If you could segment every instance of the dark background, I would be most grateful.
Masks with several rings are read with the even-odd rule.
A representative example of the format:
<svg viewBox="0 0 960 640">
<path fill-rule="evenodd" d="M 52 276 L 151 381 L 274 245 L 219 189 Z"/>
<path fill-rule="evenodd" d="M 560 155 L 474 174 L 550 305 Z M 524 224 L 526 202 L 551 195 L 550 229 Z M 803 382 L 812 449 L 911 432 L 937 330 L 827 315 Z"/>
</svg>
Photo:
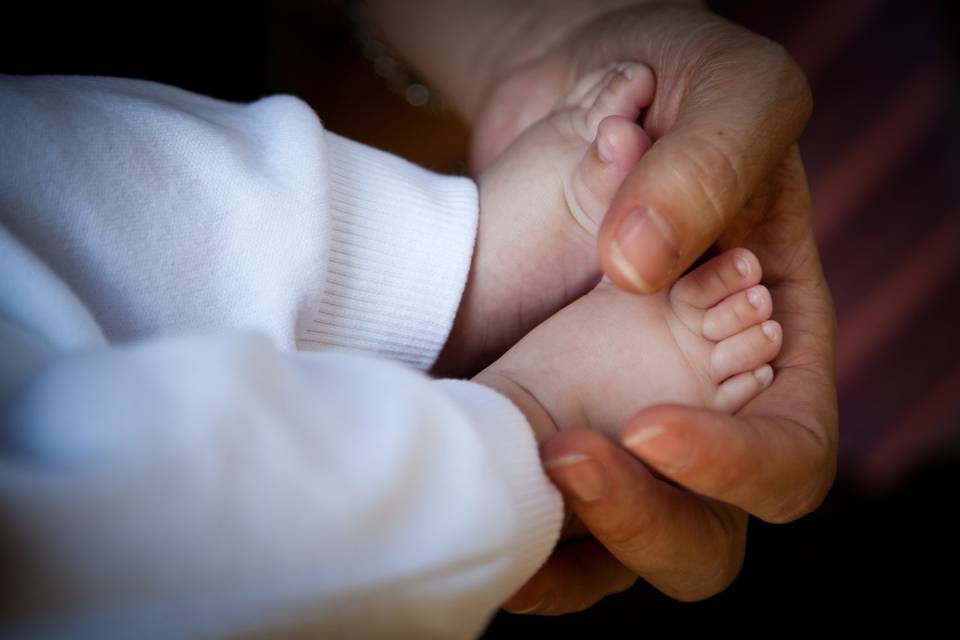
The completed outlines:
<svg viewBox="0 0 960 640">
<path fill-rule="evenodd" d="M 800 3 L 730 0 L 712 3 L 716 11 L 784 43 L 809 71 L 817 112 L 801 143 L 823 232 L 820 246 L 840 317 L 841 464 L 835 488 L 819 511 L 787 526 L 752 522 L 745 566 L 739 579 L 723 593 L 700 603 L 675 603 L 642 583 L 584 613 L 555 619 L 499 614 L 487 633 L 493 638 L 520 632 L 588 632 L 613 624 L 636 636 L 668 624 L 672 631 L 719 627 L 781 630 L 839 615 L 864 625 L 902 618 L 921 627 L 936 620 L 953 621 L 958 603 L 957 568 L 960 438 L 960 348 L 960 275 L 958 243 L 921 262 L 920 275 L 939 278 L 925 297 L 904 302 L 915 307 L 894 330 L 872 330 L 882 320 L 858 311 L 863 291 L 886 275 L 883 255 L 900 255 L 925 241 L 902 227 L 954 231 L 960 208 L 951 190 L 958 178 L 957 3 L 839 0 Z M 312 104 L 330 130 L 402 155 L 438 171 L 464 172 L 469 131 L 450 113 L 412 105 L 388 89 L 359 48 L 354 26 L 334 2 L 292 2 L 222 5 L 185 4 L 7 7 L 0 25 L 0 73 L 76 73 L 153 79 L 228 100 L 244 101 L 279 92 L 296 94 Z M 905 117 L 890 116 L 890 126 L 877 125 L 876 153 L 867 147 L 867 161 L 889 149 L 892 160 L 875 172 L 854 205 L 843 199 L 843 187 L 860 183 L 855 168 L 871 164 L 850 160 L 850 176 L 835 168 L 837 158 L 858 144 L 864 125 L 897 95 L 903 95 Z M 920 107 L 928 109 L 915 127 L 898 138 Z M 845 18 L 850 24 L 844 37 L 828 38 Z M 839 228 L 829 216 L 840 209 L 847 212 Z M 928 84 L 911 84 L 913 79 L 930 77 Z M 915 408 L 934 407 L 917 418 Z M 844 7 L 861 10 L 843 18 Z"/>
</svg>

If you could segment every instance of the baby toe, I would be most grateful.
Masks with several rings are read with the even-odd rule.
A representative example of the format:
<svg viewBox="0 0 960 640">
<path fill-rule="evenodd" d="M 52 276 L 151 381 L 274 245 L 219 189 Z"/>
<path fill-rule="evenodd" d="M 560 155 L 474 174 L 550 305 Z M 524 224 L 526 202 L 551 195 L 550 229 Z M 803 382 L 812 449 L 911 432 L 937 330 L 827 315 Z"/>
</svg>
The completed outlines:
<svg viewBox="0 0 960 640">
<path fill-rule="evenodd" d="M 617 63 L 612 64 L 592 70 L 580 78 L 561 102 L 561 105 L 568 107 L 584 107 L 593 103 L 596 97 L 616 71 Z"/>
<path fill-rule="evenodd" d="M 774 371 L 768 363 L 754 370 L 741 373 L 730 378 L 719 385 L 714 402 L 714 408 L 720 411 L 731 413 L 738 411 L 772 383 L 774 376 Z"/>
<path fill-rule="evenodd" d="M 568 181 L 564 181 L 566 199 L 569 209 L 579 224 L 594 237 L 598 228 L 614 196 L 625 178 L 651 145 L 650 139 L 641 127 L 631 120 L 613 115 L 600 123 L 594 143 L 589 147 Z"/>
<path fill-rule="evenodd" d="M 707 310 L 703 317 L 702 332 L 703 337 L 712 341 L 719 341 L 732 336 L 751 326 L 769 319 L 772 313 L 772 300 L 769 291 L 762 285 L 758 285 L 728 297 L 715 306 Z"/>
<path fill-rule="evenodd" d="M 721 341 L 714 346 L 711 356 L 711 375 L 717 383 L 740 373 L 751 371 L 774 359 L 779 352 L 782 342 L 782 329 L 777 321 L 768 320 Z"/>
<path fill-rule="evenodd" d="M 738 248 L 730 250 L 708 261 L 677 281 L 670 291 L 671 300 L 675 303 L 681 302 L 699 309 L 707 309 L 716 305 L 733 294 L 758 284 L 762 275 L 760 264 L 755 255 L 747 249 Z"/>
<path fill-rule="evenodd" d="M 600 122 L 610 116 L 619 116 L 634 121 L 638 118 L 644 108 L 648 107 L 652 101 L 655 87 L 655 82 L 652 70 L 644 64 L 627 62 L 619 64 L 613 73 L 608 75 L 591 103 L 587 105 L 586 123 L 587 131 L 591 133 L 596 132 Z"/>
<path fill-rule="evenodd" d="M 577 104 L 585 113 L 596 101 L 601 92 L 609 85 L 611 81 L 619 72 L 615 65 L 607 67 L 600 79 L 585 93 L 581 97 Z"/>
</svg>

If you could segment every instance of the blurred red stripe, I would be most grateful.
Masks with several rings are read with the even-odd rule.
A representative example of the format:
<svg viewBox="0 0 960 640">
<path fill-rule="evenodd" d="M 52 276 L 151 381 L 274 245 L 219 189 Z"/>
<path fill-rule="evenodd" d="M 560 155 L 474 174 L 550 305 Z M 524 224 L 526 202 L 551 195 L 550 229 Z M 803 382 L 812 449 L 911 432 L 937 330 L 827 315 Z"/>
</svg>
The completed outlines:
<svg viewBox="0 0 960 640">
<path fill-rule="evenodd" d="M 904 159 L 910 149 L 933 124 L 936 117 L 945 107 L 944 82 L 938 69 L 927 68 L 919 71 L 899 92 L 870 123 L 863 134 L 849 144 L 825 170 L 822 178 L 811 185 L 815 207 L 814 225 L 817 238 L 822 243 L 851 216 L 860 212 L 864 197 Z"/>
<path fill-rule="evenodd" d="M 886 280 L 881 281 L 846 314 L 840 318 L 838 358 L 837 362 L 838 382 L 842 387 L 872 353 L 894 337 L 925 299 L 932 295 L 960 264 L 960 232 L 955 216 L 947 216 L 939 225 L 928 232 L 921 243 L 901 263 Z M 891 255 L 877 258 L 895 261 L 901 256 Z"/>
<path fill-rule="evenodd" d="M 949 375 L 945 375 L 915 406 L 905 419 L 888 432 L 869 452 L 861 468 L 861 472 L 870 485 L 879 488 L 894 482 L 920 458 L 942 442 L 956 426 L 960 413 L 960 366 Z"/>
<path fill-rule="evenodd" d="M 786 47 L 812 80 L 830 62 L 838 57 L 844 47 L 849 44 L 857 32 L 866 25 L 869 17 L 876 7 L 876 0 L 830 0 L 820 3 L 805 19 L 799 22 L 792 35 L 784 40 Z"/>
</svg>

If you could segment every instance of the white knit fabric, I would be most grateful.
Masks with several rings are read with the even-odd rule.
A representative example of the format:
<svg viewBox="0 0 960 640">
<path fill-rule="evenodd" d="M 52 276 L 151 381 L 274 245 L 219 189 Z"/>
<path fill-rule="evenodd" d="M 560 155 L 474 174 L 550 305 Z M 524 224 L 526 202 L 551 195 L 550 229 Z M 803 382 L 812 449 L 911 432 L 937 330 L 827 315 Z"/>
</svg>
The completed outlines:
<svg viewBox="0 0 960 640">
<path fill-rule="evenodd" d="M 0 632 L 139 637 L 303 634 L 310 637 L 473 637 L 481 631 L 492 613 L 545 560 L 556 540 L 562 515 L 561 499 L 542 471 L 529 425 L 509 401 L 486 387 L 463 381 L 434 381 L 389 359 L 424 369 L 431 365 L 449 333 L 469 269 L 477 218 L 476 189 L 468 179 L 440 176 L 326 132 L 307 105 L 283 95 L 244 105 L 228 104 L 157 84 L 112 78 L 0 78 L 0 504 L 5 544 Z"/>
<path fill-rule="evenodd" d="M 476 228 L 475 217 L 450 212 L 475 212 L 478 206 L 475 185 L 467 179 L 436 175 L 388 154 L 352 142 L 333 134 L 326 134 L 330 177 L 330 242 L 326 282 L 317 314 L 297 337 L 301 348 L 331 348 L 361 349 L 397 359 L 422 369 L 429 368 L 449 333 L 465 284 L 465 274 L 469 271 Z"/>
</svg>

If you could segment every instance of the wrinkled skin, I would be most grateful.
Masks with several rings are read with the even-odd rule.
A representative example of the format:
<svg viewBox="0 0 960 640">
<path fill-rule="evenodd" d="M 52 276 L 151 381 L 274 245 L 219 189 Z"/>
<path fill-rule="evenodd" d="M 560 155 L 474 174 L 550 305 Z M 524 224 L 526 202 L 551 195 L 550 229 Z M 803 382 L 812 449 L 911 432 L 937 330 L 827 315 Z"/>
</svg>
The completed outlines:
<svg viewBox="0 0 960 640">
<path fill-rule="evenodd" d="M 643 291 L 610 260 L 617 222 L 639 205 L 653 207 L 672 225 L 677 243 L 675 264 L 666 270 L 624 250 L 654 291 L 669 283 L 714 244 L 720 249 L 744 245 L 759 256 L 785 338 L 773 385 L 735 416 L 675 406 L 647 408 L 625 425 L 620 445 L 584 429 L 559 433 L 541 448 L 545 462 L 575 453 L 585 454 L 602 466 L 606 483 L 602 498 L 580 502 L 572 489 L 577 477 L 570 467 L 547 467 L 580 523 L 570 529 L 588 533 L 562 543 L 548 562 L 505 606 L 510 610 L 554 615 L 584 609 L 608 594 L 627 589 L 639 576 L 674 598 L 697 600 L 720 592 L 737 576 L 743 560 L 749 513 L 768 522 L 788 522 L 810 512 L 822 502 L 834 479 L 837 450 L 837 412 L 834 385 L 835 318 L 813 239 L 808 188 L 795 142 L 810 115 L 812 104 L 805 77 L 781 47 L 696 7 L 649 3 L 597 16 L 555 43 L 550 50 L 519 65 L 494 86 L 476 120 L 471 166 L 481 169 L 523 129 L 544 115 L 582 72 L 614 60 L 633 59 L 653 67 L 658 83 L 656 95 L 642 122 L 655 143 L 621 188 L 602 226 L 597 248 L 607 275 L 627 290 Z M 665 429 L 666 435 L 630 446 L 631 436 L 652 425 Z M 667 449 L 668 441 L 683 438 L 685 455 Z"/>
</svg>

